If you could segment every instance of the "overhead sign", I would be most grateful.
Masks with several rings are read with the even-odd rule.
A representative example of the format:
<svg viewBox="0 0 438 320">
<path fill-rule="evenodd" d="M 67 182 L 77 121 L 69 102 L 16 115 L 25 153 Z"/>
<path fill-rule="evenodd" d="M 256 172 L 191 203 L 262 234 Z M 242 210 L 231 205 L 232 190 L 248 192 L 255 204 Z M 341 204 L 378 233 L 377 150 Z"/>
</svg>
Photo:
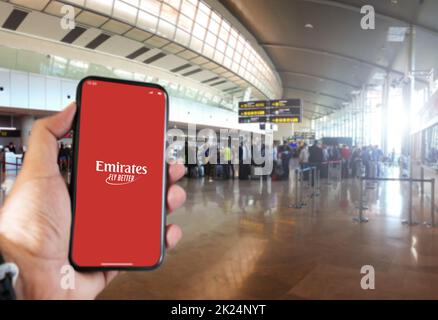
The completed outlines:
<svg viewBox="0 0 438 320">
<path fill-rule="evenodd" d="M 285 99 L 281 100 L 251 101 L 239 102 L 239 123 L 279 123 L 277 124 L 286 123 L 301 123 L 302 119 L 302 109 L 303 107 L 301 99 Z"/>
<path fill-rule="evenodd" d="M 19 130 L 0 130 L 0 137 L 6 138 L 21 137 L 21 131 Z"/>
</svg>

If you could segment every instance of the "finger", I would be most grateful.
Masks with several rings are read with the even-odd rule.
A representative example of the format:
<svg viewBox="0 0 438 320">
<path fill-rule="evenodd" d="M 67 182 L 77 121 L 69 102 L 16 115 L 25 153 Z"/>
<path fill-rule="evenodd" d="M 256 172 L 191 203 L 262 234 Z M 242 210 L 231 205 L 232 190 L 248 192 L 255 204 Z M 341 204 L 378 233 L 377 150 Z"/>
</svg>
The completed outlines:
<svg viewBox="0 0 438 320">
<path fill-rule="evenodd" d="M 186 194 L 185 190 L 181 187 L 177 185 L 173 185 L 168 189 L 167 198 L 167 202 L 168 212 L 171 212 L 179 208 L 185 203 L 186 199 Z"/>
<path fill-rule="evenodd" d="M 169 250 L 173 249 L 180 240 L 182 237 L 182 232 L 181 228 L 177 225 L 172 224 L 167 226 L 166 227 L 166 246 L 168 250 Z"/>
<path fill-rule="evenodd" d="M 183 164 L 170 164 L 168 168 L 169 183 L 172 184 L 174 183 L 183 177 L 185 173 L 185 168 Z"/>
<path fill-rule="evenodd" d="M 42 119 L 41 121 L 45 127 L 52 135 L 58 139 L 62 138 L 71 128 L 73 120 L 76 110 L 76 104 L 77 103 L 73 102 L 67 106 L 64 110 L 52 116 Z"/>
<path fill-rule="evenodd" d="M 31 132 L 28 151 L 23 166 L 23 173 L 40 174 L 53 174 L 58 172 L 57 162 L 58 150 L 57 140 L 66 134 L 71 129 L 72 123 L 76 109 L 76 104 L 72 103 L 61 112 L 60 112 L 55 115 L 42 119 L 36 121 L 33 126 Z"/>
</svg>

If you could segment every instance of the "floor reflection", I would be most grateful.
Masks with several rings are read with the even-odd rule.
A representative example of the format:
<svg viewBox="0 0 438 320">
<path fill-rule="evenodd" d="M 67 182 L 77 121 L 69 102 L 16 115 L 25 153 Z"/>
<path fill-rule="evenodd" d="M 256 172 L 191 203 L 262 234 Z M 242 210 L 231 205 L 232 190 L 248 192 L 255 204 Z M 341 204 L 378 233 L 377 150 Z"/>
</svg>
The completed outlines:
<svg viewBox="0 0 438 320">
<path fill-rule="evenodd" d="M 179 223 L 183 228 L 185 236 L 178 248 L 168 254 L 165 264 L 157 271 L 150 273 L 124 273 L 99 298 L 184 299 L 330 299 L 334 298 L 355 299 L 438 298 L 438 230 L 423 226 L 409 227 L 400 223 L 406 217 L 407 186 L 396 182 L 380 183 L 373 188 L 365 191 L 369 209 L 366 214 L 371 220 L 366 224 L 353 223 L 352 218 L 357 212 L 359 186 L 357 180 L 351 179 L 329 185 L 321 181 L 320 196 L 312 199 L 306 198 L 307 205 L 301 209 L 293 209 L 295 191 L 293 182 L 262 180 L 244 181 L 234 180 L 209 182 L 205 180 L 184 179 L 181 184 L 188 192 L 187 204 L 170 218 L 171 223 Z M 360 288 L 360 268 L 364 265 L 373 265 L 376 270 L 376 291 L 365 291 Z M 414 194 L 414 202 L 416 219 L 427 219 L 429 214 L 418 207 L 419 201 L 418 194 Z"/>
<path fill-rule="evenodd" d="M 230 180 L 210 181 L 203 179 L 184 179 L 179 183 L 187 190 L 188 198 L 185 206 L 169 217 L 169 223 L 179 223 L 184 231 L 184 237 L 176 249 L 168 253 L 162 268 L 152 272 L 135 272 L 123 273 L 100 295 L 100 299 L 340 299 L 438 299 L 438 228 L 428 228 L 422 224 L 411 227 L 400 224 L 407 216 L 408 183 L 381 182 L 366 190 L 364 196 L 369 209 L 364 214 L 371 220 L 366 224 L 353 223 L 352 218 L 358 214 L 359 187 L 358 180 L 350 179 L 328 184 L 321 180 L 320 196 L 309 198 L 312 190 L 304 190 L 306 207 L 295 209 L 295 185 L 292 176 L 290 181 L 276 181 L 255 179 L 251 181 Z M 415 220 L 420 222 L 431 221 L 427 194 L 422 201 L 416 186 L 414 187 L 413 212 Z M 376 290 L 363 291 L 360 286 L 360 268 L 364 265 L 373 265 L 376 273 Z M 10 177 L 8 184 L 13 184 L 14 177 Z"/>
</svg>

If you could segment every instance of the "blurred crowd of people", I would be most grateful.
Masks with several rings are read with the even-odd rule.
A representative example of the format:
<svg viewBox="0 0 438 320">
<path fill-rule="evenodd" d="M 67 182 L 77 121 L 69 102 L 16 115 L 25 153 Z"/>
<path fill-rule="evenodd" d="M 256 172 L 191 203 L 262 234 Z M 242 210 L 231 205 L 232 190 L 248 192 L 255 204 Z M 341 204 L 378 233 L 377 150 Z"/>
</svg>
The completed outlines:
<svg viewBox="0 0 438 320">
<path fill-rule="evenodd" d="M 298 168 L 303 169 L 310 166 L 318 168 L 322 178 L 327 178 L 329 165 L 342 168 L 341 177 L 346 178 L 362 176 L 369 177 L 377 177 L 383 174 L 383 164 L 396 165 L 395 152 L 385 155 L 381 148 L 377 145 L 361 147 L 351 147 L 345 144 L 326 145 L 317 140 L 309 146 L 306 142 L 274 142 L 271 155 L 265 155 L 272 156 L 273 170 L 264 176 L 271 175 L 274 180 L 288 180 L 291 170 Z M 192 177 L 206 177 L 210 180 L 217 179 L 231 179 L 238 178 L 244 180 L 254 177 L 254 168 L 265 165 L 254 159 L 255 153 L 264 158 L 266 150 L 265 145 L 261 143 L 250 145 L 240 142 L 238 148 L 233 148 L 231 141 L 219 145 L 213 154 L 208 143 L 191 151 L 196 155 L 195 161 L 190 164 L 188 153 L 190 149 L 186 141 L 183 157 L 187 167 L 187 176 Z"/>
<path fill-rule="evenodd" d="M 322 144 L 320 141 L 316 141 L 310 146 L 303 142 L 297 144 L 284 141 L 282 145 L 276 144 L 276 165 L 274 175 L 280 179 L 288 179 L 290 170 L 299 167 L 303 169 L 310 166 L 315 166 L 320 170 L 322 178 L 327 176 L 327 167 L 330 162 L 335 166 L 342 165 L 342 178 L 356 177 L 363 174 L 367 177 L 379 177 L 382 173 L 383 163 L 394 165 L 396 160 L 394 151 L 387 155 L 385 155 L 379 146 L 351 147 L 337 144 L 331 145 Z M 364 167 L 364 172 L 361 171 Z"/>
<path fill-rule="evenodd" d="M 61 172 L 65 172 L 71 170 L 72 160 L 72 149 L 71 145 L 65 145 L 62 141 L 59 145 L 58 158 L 58 164 L 61 171 Z"/>
</svg>

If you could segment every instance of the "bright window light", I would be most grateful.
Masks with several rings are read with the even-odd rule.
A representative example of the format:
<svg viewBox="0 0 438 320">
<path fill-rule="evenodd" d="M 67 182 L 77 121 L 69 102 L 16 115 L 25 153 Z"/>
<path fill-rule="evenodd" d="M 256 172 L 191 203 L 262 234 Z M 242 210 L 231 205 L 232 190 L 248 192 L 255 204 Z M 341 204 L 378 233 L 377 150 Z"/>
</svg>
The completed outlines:
<svg viewBox="0 0 438 320">
<path fill-rule="evenodd" d="M 206 44 L 204 45 L 203 54 L 206 56 L 211 59 L 212 59 L 214 55 L 214 51 L 215 51 L 213 47 Z"/>
<path fill-rule="evenodd" d="M 158 17 L 160 12 L 161 3 L 157 0 L 140 0 L 140 9 L 141 9 Z"/>
<path fill-rule="evenodd" d="M 181 12 L 188 17 L 192 19 L 194 19 L 194 17 L 196 10 L 196 6 L 191 3 L 187 0 L 183 0 L 183 2 L 181 6 Z"/>
<path fill-rule="evenodd" d="M 227 46 L 226 55 L 228 58 L 232 58 L 234 53 L 234 49 L 230 46 Z"/>
<path fill-rule="evenodd" d="M 224 54 L 218 51 L 216 51 L 215 54 L 214 59 L 217 63 L 222 64 L 224 58 Z"/>
<path fill-rule="evenodd" d="M 173 39 L 175 33 L 175 29 L 176 29 L 174 25 L 164 20 L 160 19 L 159 21 L 158 28 L 158 33 L 163 36 L 169 39 Z"/>
<path fill-rule="evenodd" d="M 184 30 L 189 33 L 191 32 L 193 23 L 193 20 L 183 15 L 180 15 L 178 22 L 178 27 Z"/>
<path fill-rule="evenodd" d="M 177 29 L 176 31 L 175 40 L 179 43 L 185 46 L 188 46 L 190 39 L 190 34 L 181 29 Z"/>
<path fill-rule="evenodd" d="M 223 53 L 225 52 L 226 46 L 225 42 L 223 40 L 219 39 L 218 40 L 216 46 L 217 50 Z"/>
<path fill-rule="evenodd" d="M 138 8 L 139 6 L 139 2 L 141 1 L 137 0 L 121 0 L 124 2 L 132 6 Z"/>
<path fill-rule="evenodd" d="M 200 10 L 201 10 L 208 15 L 210 14 L 211 10 L 205 3 L 201 2 L 199 2 L 198 6 Z"/>
<path fill-rule="evenodd" d="M 128 23 L 176 42 L 181 45 L 189 47 L 196 52 L 200 53 L 220 64 L 226 59 L 226 66 L 252 84 L 266 95 L 273 98 L 272 94 L 278 96 L 281 91 L 280 79 L 274 71 L 254 49 L 252 45 L 226 20 L 201 0 L 74 0 L 70 0 L 66 2 L 87 7 L 99 13 L 108 15 Z"/>
<path fill-rule="evenodd" d="M 206 29 L 200 25 L 196 23 L 194 27 L 193 32 L 192 34 L 197 38 L 201 40 L 204 40 L 206 32 Z"/>
<path fill-rule="evenodd" d="M 216 35 L 210 32 L 207 32 L 206 41 L 207 44 L 213 47 L 216 45 L 217 37 Z"/>
<path fill-rule="evenodd" d="M 114 5 L 114 9 L 113 16 L 121 20 L 134 24 L 136 21 L 137 13 L 138 9 L 130 4 L 128 4 L 122 1 L 118 0 L 116 0 L 115 4 Z"/>
<path fill-rule="evenodd" d="M 219 23 L 212 19 L 211 18 L 208 30 L 213 33 L 216 34 L 219 32 Z"/>
<path fill-rule="evenodd" d="M 198 8 L 198 9 L 196 17 L 196 22 L 205 27 L 206 26 L 208 25 L 209 16 Z"/>
<path fill-rule="evenodd" d="M 91 9 L 102 13 L 107 15 L 111 15 L 111 13 L 113 5 L 114 0 L 87 0 L 85 4 L 86 4 L 86 7 Z"/>
<path fill-rule="evenodd" d="M 167 3 L 176 9 L 179 10 L 181 2 L 180 0 L 164 0 L 165 3 Z"/>
<path fill-rule="evenodd" d="M 172 24 L 176 25 L 177 16 L 178 18 L 178 13 L 176 9 L 166 4 L 163 4 L 161 9 L 161 13 L 160 18 L 165 20 Z"/>
<path fill-rule="evenodd" d="M 139 11 L 138 15 L 137 26 L 140 28 L 148 30 L 152 32 L 156 32 L 157 25 L 158 21 L 158 18 L 148 13 L 141 11 Z"/>
<path fill-rule="evenodd" d="M 203 41 L 200 40 L 192 36 L 190 44 L 190 48 L 194 51 L 199 53 L 202 52 Z"/>
</svg>

